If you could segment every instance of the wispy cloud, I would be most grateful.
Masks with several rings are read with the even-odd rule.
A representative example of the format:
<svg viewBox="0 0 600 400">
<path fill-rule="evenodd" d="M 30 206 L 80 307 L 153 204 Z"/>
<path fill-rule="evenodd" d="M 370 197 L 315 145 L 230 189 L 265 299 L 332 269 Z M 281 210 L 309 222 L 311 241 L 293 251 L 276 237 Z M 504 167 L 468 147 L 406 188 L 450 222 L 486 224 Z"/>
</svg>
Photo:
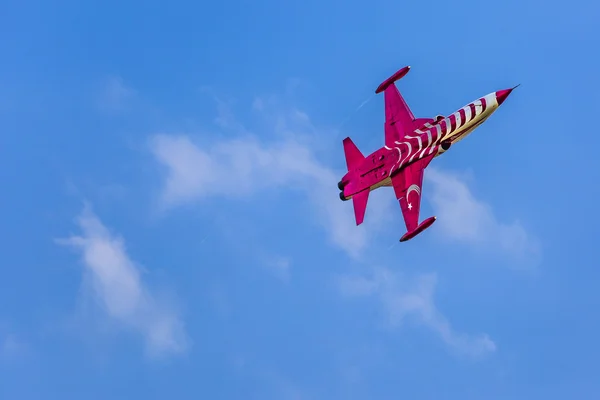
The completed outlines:
<svg viewBox="0 0 600 400">
<path fill-rule="evenodd" d="M 155 356 L 186 351 L 189 344 L 181 319 L 171 307 L 160 302 L 150 290 L 143 283 L 140 269 L 127 253 L 124 241 L 121 237 L 111 234 L 92 210 L 90 206 L 86 205 L 76 221 L 82 232 L 80 236 L 72 236 L 66 239 L 58 239 L 57 243 L 69 246 L 81 252 L 86 277 L 91 283 L 91 294 L 108 316 L 122 326 L 136 331 L 144 336 L 150 354 Z"/>
<path fill-rule="evenodd" d="M 161 198 L 163 207 L 168 208 L 201 200 L 209 196 L 246 197 L 261 192 L 264 188 L 283 187 L 300 191 L 310 200 L 319 222 L 329 232 L 331 240 L 353 256 L 358 256 L 367 244 L 367 233 L 370 226 L 377 225 L 382 219 L 385 207 L 375 197 L 369 207 L 369 218 L 362 227 L 356 228 L 351 204 L 341 204 L 338 195 L 337 182 L 342 174 L 327 167 L 319 161 L 309 147 L 292 138 L 288 137 L 265 143 L 249 134 L 226 140 L 219 141 L 203 147 L 195 143 L 191 136 L 158 134 L 152 137 L 150 143 L 151 150 L 157 160 L 165 169 L 166 173 Z"/>
<path fill-rule="evenodd" d="M 387 322 L 393 327 L 400 326 L 406 319 L 413 318 L 419 323 L 437 333 L 446 344 L 464 354 L 475 356 L 479 356 L 496 351 L 496 344 L 485 334 L 474 336 L 457 333 L 437 308 L 434 301 L 434 293 L 437 280 L 436 274 L 423 274 L 412 280 L 407 279 L 399 274 L 385 268 L 372 268 L 368 275 L 346 275 L 340 277 L 339 286 L 342 294 L 349 297 L 358 297 L 375 296 L 381 303 L 385 311 Z"/>
<path fill-rule="evenodd" d="M 255 397 L 263 399 L 292 400 L 306 400 L 318 398 L 324 398 L 321 396 L 317 396 L 306 388 L 301 387 L 292 380 L 282 374 L 278 369 L 266 366 L 260 362 L 256 362 L 250 358 L 237 355 L 232 360 L 233 367 L 240 373 L 253 379 L 257 384 L 255 393 L 251 393 L 248 397 Z"/>
<path fill-rule="evenodd" d="M 9 361 L 13 361 L 18 358 L 22 357 L 27 352 L 27 346 L 23 340 L 19 338 L 16 334 L 12 333 L 0 333 L 0 360 Z"/>
<path fill-rule="evenodd" d="M 264 261 L 264 265 L 267 270 L 274 276 L 280 280 L 285 283 L 289 283 L 291 276 L 291 261 L 289 258 L 281 257 L 270 257 Z"/>
<path fill-rule="evenodd" d="M 429 167 L 424 178 L 430 183 L 428 195 L 439 218 L 436 227 L 447 238 L 453 240 L 485 247 L 488 250 L 499 250 L 515 257 L 520 261 L 533 265 L 539 262 L 541 255 L 541 248 L 538 239 L 529 234 L 518 221 L 508 224 L 499 221 L 494 214 L 492 207 L 488 204 L 475 198 L 466 183 L 458 174 Z"/>
<path fill-rule="evenodd" d="M 247 197 L 271 187 L 282 187 L 302 192 L 313 206 L 314 216 L 329 234 L 331 242 L 352 257 L 360 259 L 372 236 L 383 228 L 386 217 L 396 203 L 392 196 L 371 196 L 364 226 L 355 227 L 351 203 L 341 203 L 338 197 L 337 181 L 344 171 L 335 171 L 319 160 L 312 144 L 318 141 L 319 133 L 306 114 L 295 109 L 287 112 L 270 112 L 269 101 L 255 99 L 253 107 L 271 122 L 270 131 L 260 136 L 270 138 L 261 140 L 236 122 L 228 120 L 234 118 L 232 113 L 221 108 L 219 126 L 237 129 L 238 133 L 233 139 L 222 139 L 201 145 L 192 136 L 159 134 L 152 137 L 150 143 L 151 151 L 165 172 L 161 195 L 162 204 L 166 208 L 197 202 L 210 196 Z M 450 347 L 463 353 L 476 356 L 494 352 L 497 345 L 486 335 L 468 335 L 457 332 L 435 305 L 434 296 L 437 278 L 435 274 L 421 275 L 409 280 L 384 268 L 372 268 L 369 276 L 345 276 L 340 279 L 340 287 L 346 296 L 371 296 L 380 300 L 390 325 L 398 325 L 409 319 L 415 320 L 432 330 Z M 425 175 L 429 183 L 429 196 L 440 220 L 436 225 L 447 238 L 458 240 L 470 245 L 500 241 L 505 251 L 514 253 L 535 251 L 535 241 L 518 225 L 506 225 L 497 221 L 490 206 L 474 198 L 466 184 L 456 176 L 430 167 Z M 289 271 L 280 264 L 279 272 L 285 277 Z"/>
<path fill-rule="evenodd" d="M 104 81 L 97 99 L 99 108 L 106 112 L 118 112 L 125 111 L 131 104 L 131 100 L 135 97 L 136 93 L 134 89 L 126 85 L 121 77 L 115 76 L 111 76 Z"/>
<path fill-rule="evenodd" d="M 373 193 L 370 199 L 365 222 L 360 228 L 355 226 L 351 203 L 341 204 L 338 197 L 337 182 L 344 172 L 332 169 L 318 159 L 313 148 L 320 132 L 304 112 L 294 109 L 274 112 L 268 107 L 273 101 L 256 98 L 252 107 L 271 122 L 270 131 L 262 134 L 272 139 L 260 140 L 235 119 L 233 114 L 224 102 L 219 102 L 219 127 L 233 129 L 238 135 L 232 139 L 218 140 L 201 146 L 191 135 L 154 135 L 150 141 L 151 151 L 166 172 L 161 198 L 163 207 L 168 208 L 198 201 L 210 196 L 247 197 L 271 187 L 284 187 L 303 192 L 312 203 L 317 217 L 333 242 L 354 257 L 358 257 L 368 244 L 368 239 L 375 233 L 395 204 L 393 197 Z M 425 173 L 425 197 L 430 200 L 438 218 L 434 229 L 449 239 L 491 250 L 501 250 L 529 264 L 538 263 L 541 256 L 541 248 L 538 240 L 526 231 L 518 221 L 508 224 L 497 219 L 490 205 L 474 197 L 465 181 L 457 174 L 441 170 L 430 166 Z"/>
</svg>

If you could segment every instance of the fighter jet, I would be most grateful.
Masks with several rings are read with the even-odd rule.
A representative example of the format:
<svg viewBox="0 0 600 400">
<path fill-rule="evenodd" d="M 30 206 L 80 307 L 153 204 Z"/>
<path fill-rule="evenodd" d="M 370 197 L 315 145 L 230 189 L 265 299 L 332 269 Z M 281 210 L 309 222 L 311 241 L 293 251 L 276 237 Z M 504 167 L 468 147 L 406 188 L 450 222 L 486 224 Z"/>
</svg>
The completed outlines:
<svg viewBox="0 0 600 400">
<path fill-rule="evenodd" d="M 379 85 L 375 93 L 384 92 L 385 110 L 385 123 L 384 127 L 385 145 L 366 157 L 361 152 L 349 137 L 343 140 L 345 158 L 348 171 L 338 184 L 341 200 L 346 201 L 352 199 L 357 227 L 363 222 L 370 192 L 383 186 L 392 186 L 401 208 L 407 231 L 400 239 L 400 242 L 410 240 L 435 223 L 436 217 L 432 216 L 419 223 L 423 179 L 424 171 L 431 161 L 448 150 L 453 145 L 463 139 L 493 114 L 518 85 L 510 89 L 496 91 L 478 99 L 446 117 L 439 115 L 434 118 L 415 118 L 396 86 L 395 82 L 403 77 L 409 72 L 410 66 L 405 66 Z"/>
</svg>

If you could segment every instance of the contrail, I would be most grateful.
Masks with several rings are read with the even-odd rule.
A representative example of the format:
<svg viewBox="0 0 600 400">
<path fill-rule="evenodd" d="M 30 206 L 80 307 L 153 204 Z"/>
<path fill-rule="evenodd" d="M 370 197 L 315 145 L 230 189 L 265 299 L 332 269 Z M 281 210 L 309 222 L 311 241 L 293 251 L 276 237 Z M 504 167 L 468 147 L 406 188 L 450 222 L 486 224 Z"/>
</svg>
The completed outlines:
<svg viewBox="0 0 600 400">
<path fill-rule="evenodd" d="M 371 100 L 373 100 L 371 99 L 377 95 L 374 94 L 372 95 L 361 103 L 354 111 L 349 114 L 346 118 L 336 129 L 337 130 L 338 130 L 346 123 L 350 120 L 353 115 L 357 112 Z M 337 134 L 336 137 L 337 139 Z"/>
</svg>

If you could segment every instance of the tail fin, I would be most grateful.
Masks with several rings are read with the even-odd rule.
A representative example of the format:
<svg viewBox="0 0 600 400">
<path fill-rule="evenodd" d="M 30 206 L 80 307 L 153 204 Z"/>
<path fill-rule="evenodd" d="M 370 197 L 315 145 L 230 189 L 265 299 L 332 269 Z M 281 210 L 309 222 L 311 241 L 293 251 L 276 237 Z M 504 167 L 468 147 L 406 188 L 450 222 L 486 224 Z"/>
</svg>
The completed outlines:
<svg viewBox="0 0 600 400">
<path fill-rule="evenodd" d="M 348 137 L 343 140 L 343 144 L 346 162 L 347 167 L 349 171 L 357 167 L 365 158 L 364 156 L 349 137 Z"/>
<path fill-rule="evenodd" d="M 370 192 L 371 190 L 367 189 L 352 196 L 355 218 L 357 226 L 361 224 L 364 220 L 367 205 Z"/>
</svg>

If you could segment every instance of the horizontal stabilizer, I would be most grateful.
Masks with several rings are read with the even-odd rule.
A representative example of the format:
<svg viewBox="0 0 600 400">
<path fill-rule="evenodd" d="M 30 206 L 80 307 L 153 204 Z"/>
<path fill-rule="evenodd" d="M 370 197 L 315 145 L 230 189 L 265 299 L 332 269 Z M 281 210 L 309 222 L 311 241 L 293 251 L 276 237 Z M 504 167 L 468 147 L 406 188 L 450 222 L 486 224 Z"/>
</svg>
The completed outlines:
<svg viewBox="0 0 600 400">
<path fill-rule="evenodd" d="M 364 220 L 364 218 L 368 201 L 370 190 L 367 189 L 352 196 L 355 218 L 357 226 L 361 224 Z"/>
</svg>

